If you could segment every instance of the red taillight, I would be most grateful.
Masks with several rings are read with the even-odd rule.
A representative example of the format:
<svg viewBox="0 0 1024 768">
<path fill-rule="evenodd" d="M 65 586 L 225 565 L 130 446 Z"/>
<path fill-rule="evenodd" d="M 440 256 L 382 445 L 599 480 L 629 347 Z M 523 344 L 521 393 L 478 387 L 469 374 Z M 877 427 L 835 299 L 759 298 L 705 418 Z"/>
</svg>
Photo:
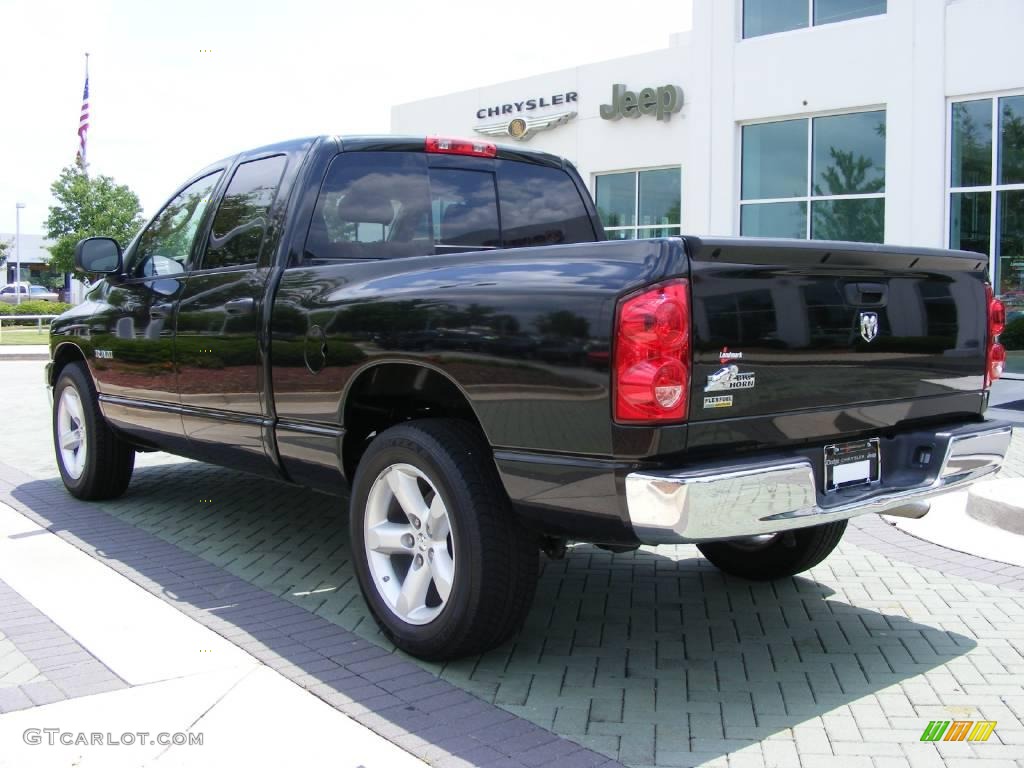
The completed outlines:
<svg viewBox="0 0 1024 768">
<path fill-rule="evenodd" d="M 686 280 L 679 280 L 655 287 L 621 301 L 617 315 L 613 373 L 614 377 L 614 417 L 617 422 L 640 423 L 667 421 L 683 421 L 687 418 L 690 369 L 689 309 L 688 284 Z"/>
<path fill-rule="evenodd" d="M 493 143 L 468 139 L 437 137 L 427 137 L 425 144 L 425 151 L 431 153 L 452 154 L 493 158 L 497 156 L 497 147 Z"/>
<path fill-rule="evenodd" d="M 1006 358 L 1005 348 L 998 342 L 997 337 L 1003 330 L 1005 326 L 1005 309 L 1003 304 L 999 299 L 994 298 L 991 285 L 985 284 L 988 318 L 988 330 L 986 364 L 984 384 L 985 388 L 990 387 L 993 382 L 1001 377 L 1005 366 Z"/>
</svg>

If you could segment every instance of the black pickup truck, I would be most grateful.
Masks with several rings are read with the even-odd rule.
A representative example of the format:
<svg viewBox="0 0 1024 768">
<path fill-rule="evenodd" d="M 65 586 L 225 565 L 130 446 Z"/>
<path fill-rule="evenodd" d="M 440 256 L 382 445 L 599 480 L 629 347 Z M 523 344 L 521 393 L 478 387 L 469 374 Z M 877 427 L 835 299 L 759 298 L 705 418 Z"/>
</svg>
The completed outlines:
<svg viewBox="0 0 1024 768">
<path fill-rule="evenodd" d="M 692 542 L 721 570 L 758 580 L 789 576 L 818 564 L 837 545 L 850 517 L 865 513 L 923 516 L 931 496 L 997 470 L 1010 440 L 1010 427 L 984 419 L 990 383 L 1001 374 L 1003 309 L 986 282 L 986 259 L 978 254 L 845 243 L 689 237 L 607 241 L 591 200 L 573 166 L 558 157 L 476 141 L 438 138 L 322 137 L 264 147 L 217 162 L 189 179 L 123 251 L 113 239 L 89 238 L 75 250 L 79 269 L 102 276 L 84 302 L 53 322 L 47 382 L 53 391 L 56 462 L 69 492 L 83 499 L 105 499 L 127 490 L 136 451 L 161 450 L 347 496 L 352 552 L 363 593 L 382 629 L 401 649 L 435 660 L 479 652 L 505 641 L 521 625 L 535 590 L 540 550 L 557 557 L 571 539 L 620 551 L 644 544 Z"/>
</svg>

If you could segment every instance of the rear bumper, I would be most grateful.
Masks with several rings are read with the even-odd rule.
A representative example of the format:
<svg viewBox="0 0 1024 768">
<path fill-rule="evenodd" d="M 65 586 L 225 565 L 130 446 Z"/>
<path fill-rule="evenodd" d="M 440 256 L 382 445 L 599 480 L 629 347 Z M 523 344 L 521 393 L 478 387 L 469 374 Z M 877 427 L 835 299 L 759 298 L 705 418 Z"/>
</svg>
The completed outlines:
<svg viewBox="0 0 1024 768">
<path fill-rule="evenodd" d="M 883 446 L 881 485 L 827 495 L 819 492 L 818 469 L 803 457 L 756 461 L 691 471 L 632 472 L 625 479 L 627 511 L 634 531 L 640 542 L 651 544 L 711 541 L 780 532 L 842 520 L 870 512 L 919 517 L 928 512 L 928 500 L 932 496 L 968 485 L 1000 468 L 1010 442 L 1011 428 L 1007 423 L 988 421 L 924 435 L 934 449 L 930 463 L 916 472 L 906 462 L 902 445 L 888 457 Z M 886 485 L 887 472 L 897 481 Z"/>
</svg>

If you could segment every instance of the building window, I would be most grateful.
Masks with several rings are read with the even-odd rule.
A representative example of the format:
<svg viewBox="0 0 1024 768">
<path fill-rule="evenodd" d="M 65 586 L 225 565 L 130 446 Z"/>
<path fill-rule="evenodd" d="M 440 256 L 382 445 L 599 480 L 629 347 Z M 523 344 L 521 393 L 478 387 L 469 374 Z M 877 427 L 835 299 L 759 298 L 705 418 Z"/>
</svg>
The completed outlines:
<svg viewBox="0 0 1024 768">
<path fill-rule="evenodd" d="M 1011 310 L 1024 310 L 1024 94 L 955 102 L 951 105 L 950 222 L 949 247 L 982 253 L 989 255 L 993 273 L 993 284 Z"/>
<path fill-rule="evenodd" d="M 880 110 L 746 125 L 742 129 L 740 233 L 746 236 L 775 237 L 881 242 L 884 236 L 886 111 Z"/>
<path fill-rule="evenodd" d="M 838 22 L 868 16 L 885 14 L 887 10 L 887 0 L 743 0 L 743 37 L 748 38 L 808 27 Z"/>
<path fill-rule="evenodd" d="M 605 174 L 595 176 L 595 197 L 599 214 L 609 239 L 630 239 L 675 236 L 680 235 L 681 213 L 681 176 L 679 167 Z"/>
</svg>

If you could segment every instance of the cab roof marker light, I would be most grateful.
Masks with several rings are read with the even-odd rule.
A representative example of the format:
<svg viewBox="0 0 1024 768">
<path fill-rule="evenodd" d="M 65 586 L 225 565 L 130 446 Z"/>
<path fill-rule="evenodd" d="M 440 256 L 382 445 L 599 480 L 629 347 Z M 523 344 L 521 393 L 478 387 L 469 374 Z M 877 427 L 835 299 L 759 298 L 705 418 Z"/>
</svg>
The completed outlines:
<svg viewBox="0 0 1024 768">
<path fill-rule="evenodd" d="M 425 142 L 425 151 L 429 153 L 448 154 L 493 158 L 497 156 L 497 148 L 494 143 L 472 139 L 464 139 L 445 137 L 428 137 Z"/>
</svg>

